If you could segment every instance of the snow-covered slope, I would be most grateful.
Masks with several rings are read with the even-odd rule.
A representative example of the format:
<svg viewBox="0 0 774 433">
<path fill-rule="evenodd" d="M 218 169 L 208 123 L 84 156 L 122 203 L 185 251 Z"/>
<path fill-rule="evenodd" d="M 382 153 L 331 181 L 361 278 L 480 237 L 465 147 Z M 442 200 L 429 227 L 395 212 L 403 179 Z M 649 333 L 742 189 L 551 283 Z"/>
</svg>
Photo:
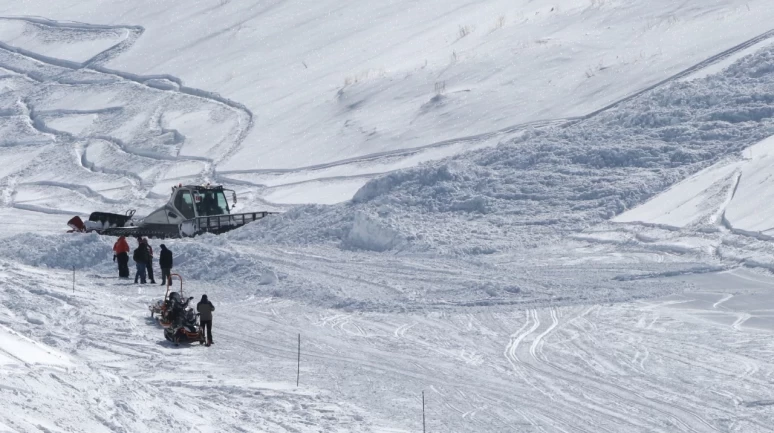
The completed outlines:
<svg viewBox="0 0 774 433">
<path fill-rule="evenodd" d="M 728 157 L 680 182 L 646 203 L 617 216 L 614 221 L 622 223 L 638 222 L 682 228 L 717 226 L 740 233 L 764 236 L 773 228 L 771 222 L 774 215 L 774 208 L 771 204 L 771 181 L 774 164 L 774 132 L 769 124 L 756 124 L 757 128 L 767 137 L 754 145 L 740 150 L 732 148 L 735 152 Z M 771 62 L 774 56 L 770 47 L 742 60 L 717 77 L 724 81 L 723 76 L 744 77 L 743 81 L 753 80 L 757 86 L 745 98 L 726 94 L 737 108 L 735 113 L 719 108 L 727 122 L 734 125 L 751 120 L 770 118 L 772 111 L 770 100 L 771 91 L 770 86 L 758 87 L 773 70 Z M 734 139 L 725 134 L 724 139 L 725 143 L 732 143 Z M 700 128 L 700 134 L 706 136 L 707 128 Z M 711 83 L 719 84 L 710 76 Z"/>
<path fill-rule="evenodd" d="M 298 208 L 263 224 L 249 227 L 234 237 L 292 243 L 336 242 L 347 248 L 402 251 L 428 250 L 458 253 L 494 253 L 519 249 L 599 223 L 635 206 L 692 173 L 738 153 L 774 133 L 774 113 L 771 102 L 774 91 L 774 49 L 768 47 L 738 61 L 720 74 L 667 84 L 596 115 L 533 131 L 489 149 L 459 155 L 446 160 L 394 173 L 372 180 L 356 193 L 353 202 L 331 207 Z M 686 187 L 723 196 L 732 184 L 734 168 L 707 170 L 712 179 L 686 180 Z M 687 197 L 667 194 L 663 197 L 689 215 L 707 207 L 707 203 L 683 203 Z M 661 200 L 636 212 L 666 212 Z M 640 217 L 624 214 L 619 221 Z M 710 213 L 719 220 L 716 209 Z M 758 145 L 750 151 L 760 153 Z"/>
<path fill-rule="evenodd" d="M 165 242 L 180 258 L 186 293 L 197 297 L 206 292 L 216 305 L 215 346 L 175 347 L 163 341 L 161 328 L 148 317 L 147 305 L 163 295 L 160 286 L 137 286 L 115 279 L 109 240 L 92 235 L 22 236 L 7 240 L 0 259 L 0 326 L 10 328 L 26 345 L 10 347 L 0 333 L 1 350 L 19 358 L 35 349 L 46 354 L 34 364 L 0 363 L 4 380 L 0 390 L 6 410 L 0 412 L 0 423 L 12 432 L 56 431 L 139 432 L 151 430 L 244 432 L 407 432 L 422 429 L 422 391 L 426 402 L 426 426 L 433 431 L 478 432 L 510 431 L 511 426 L 548 432 L 574 431 L 701 432 L 766 432 L 771 422 L 769 377 L 774 371 L 767 355 L 771 350 L 771 278 L 745 270 L 701 275 L 724 268 L 686 250 L 647 249 L 590 239 L 564 241 L 485 261 L 343 251 L 324 247 L 290 248 L 213 238 Z M 302 334 L 300 387 L 296 386 L 298 334 Z M 77 262 L 75 290 L 72 285 L 72 264 Z M 258 277 L 272 269 L 279 279 Z"/>
<path fill-rule="evenodd" d="M 23 151 L 33 152 L 46 143 L 65 141 L 83 163 L 58 169 L 91 189 L 123 204 L 155 195 L 182 179 L 226 181 L 239 185 L 254 198 L 249 203 L 257 207 L 261 196 L 278 203 L 335 202 L 346 200 L 371 176 L 477 147 L 494 145 L 527 122 L 584 115 L 661 80 L 726 49 L 768 31 L 774 8 L 768 1 L 640 2 L 562 0 L 557 2 L 489 0 L 485 2 L 442 1 L 342 4 L 336 1 L 255 2 L 210 0 L 191 4 L 92 0 L 69 4 L 54 1 L 0 4 L 0 17 L 40 16 L 52 19 L 3 19 L 0 42 L 22 50 L 15 56 L 4 50 L 4 105 L 20 117 L 13 123 L 25 134 Z M 79 210 L 39 198 L 64 194 L 53 184 L 44 185 L 38 182 L 19 191 L 23 208 Z M 73 179 L 51 179 L 47 172 L 42 180 L 72 184 Z M 133 185 L 122 183 L 110 174 L 136 180 Z M 116 204 L 105 199 L 84 207 Z M 60 161 L 71 154 L 58 145 Z M 105 175 L 92 176 L 85 168 Z"/>
<path fill-rule="evenodd" d="M 678 227 L 682 228 L 704 224 L 709 225 L 719 223 L 729 229 L 764 236 L 773 229 L 774 208 L 772 208 L 772 190 L 770 184 L 774 170 L 774 138 L 770 137 L 740 152 L 737 158 L 722 161 L 686 179 L 650 201 L 615 218 L 619 222 L 640 222 Z"/>
</svg>

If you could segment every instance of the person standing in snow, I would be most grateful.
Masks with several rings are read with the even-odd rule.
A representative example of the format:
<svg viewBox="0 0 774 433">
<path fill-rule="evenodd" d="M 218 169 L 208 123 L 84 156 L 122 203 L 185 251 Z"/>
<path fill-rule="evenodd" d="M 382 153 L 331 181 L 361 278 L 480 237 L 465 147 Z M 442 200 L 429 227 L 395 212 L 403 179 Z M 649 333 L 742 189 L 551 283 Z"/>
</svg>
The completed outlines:
<svg viewBox="0 0 774 433">
<path fill-rule="evenodd" d="M 130 274 L 128 266 L 130 247 L 126 240 L 125 236 L 121 236 L 114 245 L 113 249 L 114 253 L 114 262 L 118 261 L 119 278 L 129 278 L 129 274 Z"/>
<path fill-rule="evenodd" d="M 163 244 L 160 245 L 161 250 L 160 254 L 159 265 L 161 269 L 162 275 L 162 281 L 161 285 L 166 285 L 168 280 L 171 285 L 171 269 L 173 265 L 173 255 L 171 251 Z"/>
<path fill-rule="evenodd" d="M 151 246 L 146 237 L 141 240 L 146 246 L 148 253 L 148 261 L 146 262 L 147 268 L 147 273 L 151 284 L 156 284 L 154 279 L 153 272 L 153 251 Z"/>
<path fill-rule="evenodd" d="M 202 331 L 204 333 L 206 328 L 206 346 L 213 344 L 211 331 L 212 325 L 212 312 L 216 309 L 213 305 L 208 299 L 206 294 L 202 296 L 200 301 L 197 305 L 197 310 L 200 314 L 200 320 Z"/>
<path fill-rule="evenodd" d="M 136 273 L 134 281 L 137 285 L 138 277 L 143 285 L 147 283 L 146 279 L 147 263 L 149 259 L 149 255 L 146 243 L 142 242 L 142 240 L 138 238 L 139 245 L 134 251 L 133 255 L 133 259 L 136 264 Z"/>
</svg>

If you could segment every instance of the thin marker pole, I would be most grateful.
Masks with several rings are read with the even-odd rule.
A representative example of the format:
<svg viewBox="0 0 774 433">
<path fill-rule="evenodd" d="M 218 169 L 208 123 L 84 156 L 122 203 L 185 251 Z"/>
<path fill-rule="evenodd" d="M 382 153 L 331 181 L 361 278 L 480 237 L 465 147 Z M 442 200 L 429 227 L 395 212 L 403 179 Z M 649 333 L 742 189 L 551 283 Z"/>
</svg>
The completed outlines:
<svg viewBox="0 0 774 433">
<path fill-rule="evenodd" d="M 298 355 L 297 374 L 297 387 L 299 386 L 300 374 L 300 362 L 301 342 L 301 335 L 299 332 L 298 337 Z"/>
<path fill-rule="evenodd" d="M 75 291 L 75 267 L 73 264 L 73 294 Z"/>
<path fill-rule="evenodd" d="M 423 427 L 423 433 L 426 433 L 425 418 L 425 398 L 424 391 L 422 391 L 422 407 Z"/>
</svg>

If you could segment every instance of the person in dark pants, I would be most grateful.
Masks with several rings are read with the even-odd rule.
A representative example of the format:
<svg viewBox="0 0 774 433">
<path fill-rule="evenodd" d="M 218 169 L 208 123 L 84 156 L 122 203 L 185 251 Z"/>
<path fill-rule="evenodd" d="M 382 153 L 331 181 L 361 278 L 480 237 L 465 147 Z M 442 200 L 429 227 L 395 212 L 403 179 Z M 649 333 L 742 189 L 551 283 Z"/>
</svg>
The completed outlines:
<svg viewBox="0 0 774 433">
<path fill-rule="evenodd" d="M 147 239 L 148 238 L 142 238 L 142 242 L 146 245 L 148 253 L 148 261 L 146 262 L 147 268 L 147 273 L 151 284 L 156 284 L 154 279 L 153 270 L 153 251 Z"/>
<path fill-rule="evenodd" d="M 130 248 L 124 236 L 121 236 L 114 245 L 113 249 L 114 251 L 114 261 L 118 261 L 119 278 L 124 278 L 129 279 L 130 273 L 128 265 Z"/>
<path fill-rule="evenodd" d="M 147 263 L 149 259 L 149 256 L 147 248 L 147 244 L 140 242 L 138 246 L 134 251 L 133 256 L 136 266 L 135 284 L 138 283 L 138 278 L 140 279 L 142 284 L 146 284 L 146 277 Z"/>
<path fill-rule="evenodd" d="M 168 280 L 171 285 L 171 269 L 173 265 L 173 255 L 171 251 L 162 243 L 160 246 L 161 249 L 159 261 L 159 265 L 161 269 L 162 276 L 162 280 L 161 285 L 166 285 Z"/>
<path fill-rule="evenodd" d="M 200 314 L 200 321 L 203 333 L 206 329 L 206 346 L 213 344 L 211 331 L 212 325 L 212 312 L 216 309 L 213 305 L 208 299 L 206 294 L 202 296 L 200 301 L 197 305 L 197 310 Z"/>
</svg>

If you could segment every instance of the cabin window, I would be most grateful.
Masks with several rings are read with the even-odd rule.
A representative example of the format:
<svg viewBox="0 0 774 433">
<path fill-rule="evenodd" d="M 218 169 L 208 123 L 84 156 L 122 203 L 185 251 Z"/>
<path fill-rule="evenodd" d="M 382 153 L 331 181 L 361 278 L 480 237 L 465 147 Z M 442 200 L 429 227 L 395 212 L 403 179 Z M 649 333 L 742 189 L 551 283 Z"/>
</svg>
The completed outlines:
<svg viewBox="0 0 774 433">
<path fill-rule="evenodd" d="M 197 194 L 196 206 L 197 214 L 200 216 L 214 216 L 228 214 L 229 212 L 228 205 L 223 192 L 221 191 L 204 191 Z"/>
<path fill-rule="evenodd" d="M 226 200 L 225 195 L 223 192 L 219 192 L 216 196 L 217 196 L 217 204 L 222 213 L 226 213 L 227 214 L 229 213 L 229 209 L 228 204 Z"/>
<path fill-rule="evenodd" d="M 175 206 L 178 210 L 182 214 L 184 218 L 189 219 L 196 217 L 194 209 L 193 199 L 189 191 L 179 191 L 175 199 Z"/>
</svg>

